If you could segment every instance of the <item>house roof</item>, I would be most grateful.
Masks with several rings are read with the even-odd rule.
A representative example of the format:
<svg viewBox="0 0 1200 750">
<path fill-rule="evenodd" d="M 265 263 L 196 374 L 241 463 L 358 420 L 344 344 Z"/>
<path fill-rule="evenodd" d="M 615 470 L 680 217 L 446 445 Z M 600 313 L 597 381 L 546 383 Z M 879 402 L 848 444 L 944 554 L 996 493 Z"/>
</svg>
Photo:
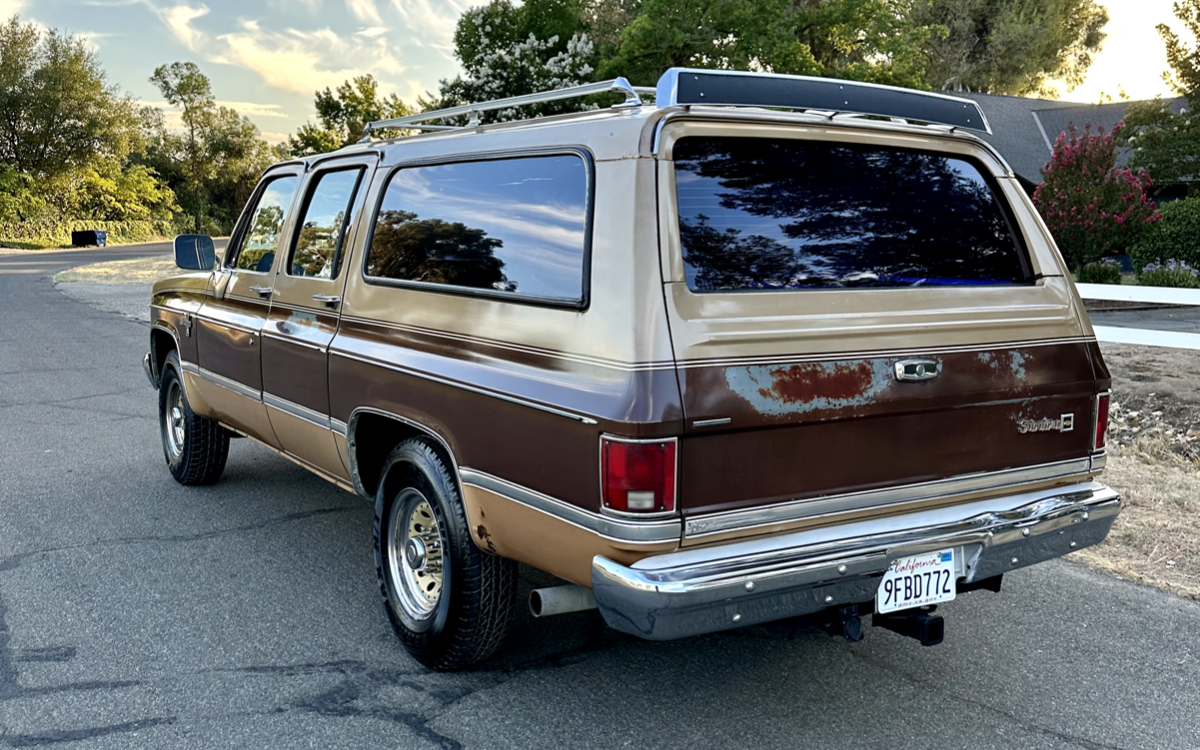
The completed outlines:
<svg viewBox="0 0 1200 750">
<path fill-rule="evenodd" d="M 989 121 L 993 135 L 980 135 L 998 150 L 1017 175 L 1032 186 L 1041 183 L 1040 171 L 1050 160 L 1055 140 L 1073 124 L 1081 131 L 1090 123 L 1093 132 L 1110 129 L 1123 119 L 1129 102 L 1118 102 L 1096 105 L 989 94 L 965 93 L 956 95 L 975 100 L 983 110 Z M 1182 97 L 1171 102 L 1172 110 L 1183 106 L 1185 101 Z M 1125 163 L 1129 154 L 1118 153 L 1118 163 Z"/>
</svg>

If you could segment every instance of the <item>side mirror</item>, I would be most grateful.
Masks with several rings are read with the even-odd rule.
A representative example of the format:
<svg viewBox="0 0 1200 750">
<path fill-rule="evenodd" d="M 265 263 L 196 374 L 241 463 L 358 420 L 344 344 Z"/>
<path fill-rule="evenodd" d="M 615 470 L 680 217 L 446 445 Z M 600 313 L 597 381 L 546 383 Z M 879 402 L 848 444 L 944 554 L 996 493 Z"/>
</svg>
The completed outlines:
<svg viewBox="0 0 1200 750">
<path fill-rule="evenodd" d="M 216 256 L 214 242 L 210 236 L 187 234 L 177 236 L 174 241 L 174 255 L 176 264 L 180 269 L 208 271 L 213 269 L 216 264 Z"/>
</svg>

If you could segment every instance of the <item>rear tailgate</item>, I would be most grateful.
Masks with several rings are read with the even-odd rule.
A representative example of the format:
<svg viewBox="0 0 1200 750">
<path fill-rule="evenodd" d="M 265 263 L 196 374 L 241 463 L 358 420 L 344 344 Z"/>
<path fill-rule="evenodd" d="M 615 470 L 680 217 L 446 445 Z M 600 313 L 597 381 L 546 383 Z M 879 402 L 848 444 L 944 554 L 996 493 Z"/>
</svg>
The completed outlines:
<svg viewBox="0 0 1200 750">
<path fill-rule="evenodd" d="M 1090 352 L 1095 342 L 1032 210 L 1001 165 L 969 141 L 948 141 L 937 148 L 962 154 L 946 169 L 845 197 L 838 186 L 895 175 L 894 162 L 847 164 L 848 173 L 830 174 L 850 155 L 873 152 L 875 143 L 814 165 L 810 145 L 837 150 L 834 141 L 795 147 L 795 130 L 781 150 L 743 149 L 728 127 L 691 123 L 668 131 L 666 155 L 678 151 L 679 162 L 661 162 L 660 218 L 667 303 L 685 411 L 686 431 L 680 447 L 680 503 L 691 542 L 754 533 L 843 514 L 899 510 L 1023 483 L 1053 481 L 1089 473 L 1095 380 Z M 944 181 L 946 173 L 966 191 L 986 190 L 998 213 L 987 239 L 970 236 L 981 217 L 941 189 L 929 199 L 912 200 L 923 179 Z M 1016 249 L 1007 261 L 988 242 L 1003 229 Z M 912 141 L 895 135 L 896 152 L 910 160 Z M 914 245 L 912 239 L 931 226 L 941 233 Z M 922 255 L 936 258 L 924 267 L 909 260 Z M 811 208 L 815 200 L 832 205 L 824 214 Z M 847 137 L 827 129 L 818 138 Z M 892 169 L 883 177 L 869 173 L 872 168 Z"/>
</svg>

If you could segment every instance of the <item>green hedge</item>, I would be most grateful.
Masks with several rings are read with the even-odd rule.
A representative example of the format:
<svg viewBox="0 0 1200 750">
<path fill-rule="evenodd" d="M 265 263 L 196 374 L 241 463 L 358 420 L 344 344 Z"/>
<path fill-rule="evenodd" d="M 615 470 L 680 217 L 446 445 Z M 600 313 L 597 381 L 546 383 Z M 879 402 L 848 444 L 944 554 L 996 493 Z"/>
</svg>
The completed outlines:
<svg viewBox="0 0 1200 750">
<path fill-rule="evenodd" d="M 1106 260 L 1100 262 L 1084 265 L 1078 275 L 1078 281 L 1082 283 L 1105 284 L 1121 284 L 1121 272 L 1119 264 Z"/>
<path fill-rule="evenodd" d="M 1184 262 L 1193 268 L 1200 267 L 1200 197 L 1191 197 L 1162 204 L 1161 208 L 1162 218 L 1148 227 L 1145 234 L 1129 252 L 1136 270 L 1140 272 L 1148 265 L 1164 263 L 1169 260 Z"/>
<path fill-rule="evenodd" d="M 0 222 L 0 241 L 70 244 L 72 231 L 96 230 L 107 231 L 109 243 L 148 241 L 164 237 L 172 237 L 177 233 L 174 223 L 170 221 L 123 221 L 117 222 L 72 220 L 60 221 Z"/>
</svg>

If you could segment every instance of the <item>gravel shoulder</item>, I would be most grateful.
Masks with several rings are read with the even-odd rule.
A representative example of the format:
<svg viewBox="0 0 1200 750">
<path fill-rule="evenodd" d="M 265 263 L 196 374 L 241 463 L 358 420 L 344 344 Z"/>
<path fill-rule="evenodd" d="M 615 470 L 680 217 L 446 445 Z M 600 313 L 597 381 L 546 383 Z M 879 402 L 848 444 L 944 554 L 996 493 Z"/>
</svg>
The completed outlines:
<svg viewBox="0 0 1200 750">
<path fill-rule="evenodd" d="M 1200 351 L 1104 344 L 1101 349 L 1113 377 L 1112 400 L 1109 431 L 1109 461 L 1103 479 L 1123 494 L 1125 505 L 1108 539 L 1100 546 L 1079 553 L 1075 558 L 1100 569 L 1200 600 L 1200 387 Z"/>
</svg>

